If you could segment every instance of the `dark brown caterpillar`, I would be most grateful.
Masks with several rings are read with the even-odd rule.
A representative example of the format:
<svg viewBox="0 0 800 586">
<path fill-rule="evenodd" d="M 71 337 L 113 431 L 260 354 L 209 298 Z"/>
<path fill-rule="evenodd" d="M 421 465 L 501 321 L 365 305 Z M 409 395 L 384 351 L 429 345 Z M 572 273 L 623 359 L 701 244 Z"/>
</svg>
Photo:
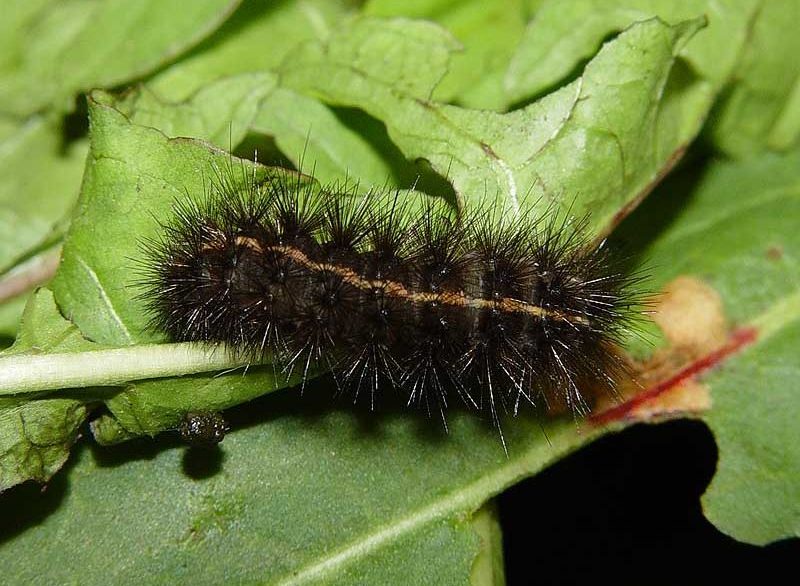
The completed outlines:
<svg viewBox="0 0 800 586">
<path fill-rule="evenodd" d="M 394 389 L 404 393 L 407 403 L 443 414 L 453 394 L 471 409 L 486 410 L 497 424 L 500 411 L 516 413 L 521 402 L 542 405 L 554 400 L 582 416 L 588 411 L 585 388 L 612 390 L 623 365 L 614 347 L 639 310 L 634 278 L 621 271 L 606 246 L 591 246 L 579 222 L 500 218 L 482 210 L 452 219 L 433 203 L 414 214 L 399 194 L 356 196 L 350 191 L 327 187 L 316 193 L 300 180 L 280 178 L 239 188 L 233 181 L 217 181 L 203 203 L 180 203 L 159 240 L 148 243 L 147 300 L 155 326 L 177 341 L 221 343 L 255 361 L 269 360 L 285 373 L 301 373 L 303 382 L 313 373 L 330 370 L 341 389 L 350 389 L 356 398 L 366 393 L 372 406 L 379 390 Z"/>
</svg>

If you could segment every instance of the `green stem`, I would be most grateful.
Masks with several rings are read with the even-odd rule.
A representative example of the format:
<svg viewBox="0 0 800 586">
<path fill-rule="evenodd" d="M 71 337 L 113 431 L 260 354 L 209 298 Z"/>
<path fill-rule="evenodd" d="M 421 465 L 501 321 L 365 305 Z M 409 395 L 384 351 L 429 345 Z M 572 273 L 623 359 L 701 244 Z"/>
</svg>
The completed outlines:
<svg viewBox="0 0 800 586">
<path fill-rule="evenodd" d="M 104 386 L 118 386 L 136 380 L 176 376 L 229 369 L 247 365 L 248 361 L 242 358 L 234 358 L 222 347 L 205 347 L 190 343 L 142 345 L 82 352 L 35 355 L 12 355 L 0 358 L 0 396 L 19 395 L 57 389 Z"/>
</svg>

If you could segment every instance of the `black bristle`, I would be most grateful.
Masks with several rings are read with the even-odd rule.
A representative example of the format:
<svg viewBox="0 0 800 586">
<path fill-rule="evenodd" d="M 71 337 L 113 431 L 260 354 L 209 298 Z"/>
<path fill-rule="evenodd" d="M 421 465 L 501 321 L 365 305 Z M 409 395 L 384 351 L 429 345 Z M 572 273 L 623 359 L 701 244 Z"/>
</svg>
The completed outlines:
<svg viewBox="0 0 800 586">
<path fill-rule="evenodd" d="M 374 404 L 384 388 L 402 392 L 407 402 L 441 418 L 454 398 L 469 408 L 485 411 L 497 425 L 503 413 L 516 414 L 522 404 L 545 406 L 555 401 L 582 416 L 589 410 L 590 388 L 612 391 L 624 364 L 615 346 L 640 310 L 632 287 L 636 280 L 622 270 L 606 245 L 592 245 L 586 235 L 586 223 L 552 219 L 498 218 L 482 211 L 451 218 L 443 207 L 428 203 L 415 215 L 399 194 L 356 194 L 355 189 L 334 187 L 315 191 L 310 182 L 278 176 L 259 184 L 254 177 L 239 181 L 220 173 L 204 203 L 180 203 L 160 238 L 147 243 L 146 298 L 153 324 L 174 340 L 226 344 L 233 352 L 256 361 L 270 360 L 284 375 L 299 374 L 303 382 L 322 371 L 331 371 L 340 389 Z"/>
</svg>

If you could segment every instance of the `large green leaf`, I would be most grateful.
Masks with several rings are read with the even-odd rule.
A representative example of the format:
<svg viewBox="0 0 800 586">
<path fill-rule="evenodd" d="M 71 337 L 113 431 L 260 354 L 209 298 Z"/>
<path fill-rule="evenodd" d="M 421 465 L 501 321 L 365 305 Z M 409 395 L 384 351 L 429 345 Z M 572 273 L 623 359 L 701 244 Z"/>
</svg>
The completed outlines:
<svg viewBox="0 0 800 586">
<path fill-rule="evenodd" d="M 440 24 L 453 34 L 463 46 L 453 55 L 447 72 L 432 94 L 436 101 L 453 102 L 472 108 L 502 109 L 508 102 L 503 84 L 505 72 L 525 30 L 527 11 L 522 0 L 506 0 L 490 2 L 475 0 L 453 2 L 449 0 L 427 0 L 416 2 L 397 0 L 372 0 L 364 6 L 364 14 L 387 17 L 403 16 L 418 19 L 429 19 Z"/>
<path fill-rule="evenodd" d="M 137 299 L 142 290 L 137 284 L 142 278 L 135 259 L 141 258 L 141 243 L 143 239 L 156 237 L 160 228 L 155 218 L 168 218 L 176 200 L 185 197 L 202 198 L 209 183 L 232 162 L 227 153 L 199 140 L 168 137 L 155 128 L 133 124 L 130 119 L 111 106 L 112 99 L 106 94 L 96 93 L 90 101 L 92 141 L 82 192 L 64 247 L 61 266 L 53 282 L 53 289 L 61 310 L 75 321 L 90 339 L 107 344 L 122 345 L 159 340 L 159 335 L 147 329 L 141 299 Z M 163 123 L 176 113 L 179 126 L 184 113 L 178 108 L 168 107 L 156 112 L 132 114 L 134 119 L 141 115 L 149 122 L 154 118 Z M 253 171 L 253 165 L 243 162 L 234 169 L 234 180 L 245 181 Z M 218 102 L 218 108 L 229 108 L 239 103 L 235 100 Z"/>
<path fill-rule="evenodd" d="M 720 529 L 745 542 L 764 543 L 800 534 L 800 443 L 797 438 L 800 415 L 800 390 L 796 355 L 800 342 L 800 235 L 796 224 L 800 214 L 800 152 L 782 157 L 768 156 L 744 164 L 714 163 L 690 192 L 680 184 L 667 185 L 621 227 L 621 235 L 652 267 L 654 286 L 662 285 L 678 276 L 687 275 L 704 280 L 720 294 L 727 317 L 735 328 L 755 328 L 756 341 L 729 359 L 704 381 L 711 390 L 713 407 L 704 418 L 711 428 L 720 447 L 717 473 L 702 503 L 707 515 Z"/>
<path fill-rule="evenodd" d="M 547 0 L 542 3 L 518 47 L 505 75 L 506 104 L 512 103 L 538 95 L 570 78 L 596 51 L 604 39 L 634 22 L 657 16 L 672 23 L 703 15 L 710 25 L 680 52 L 690 66 L 718 89 L 726 89 L 708 131 L 716 146 L 728 154 L 741 156 L 755 153 L 765 149 L 784 150 L 797 144 L 800 133 L 800 63 L 786 56 L 800 52 L 800 39 L 785 23 L 797 21 L 800 16 L 800 5 L 793 0 L 736 0 L 723 3 L 704 0 L 581 0 L 565 3 L 558 0 Z"/>
<path fill-rule="evenodd" d="M 220 148 L 231 149 L 242 141 L 251 126 L 265 99 L 274 90 L 276 83 L 275 76 L 268 73 L 235 75 L 210 82 L 186 99 L 172 102 L 161 99 L 146 86 L 128 94 L 117 106 L 123 113 L 129 115 L 135 124 L 157 128 L 169 137 L 193 137 L 207 140 Z"/>
<path fill-rule="evenodd" d="M 281 70 L 281 83 L 298 91 L 310 93 L 332 104 L 358 107 L 384 122 L 391 138 L 409 159 L 426 158 L 437 172 L 448 177 L 464 205 L 496 205 L 536 214 L 553 203 L 591 214 L 593 224 L 603 231 L 619 219 L 620 209 L 642 197 L 673 164 L 699 130 L 713 99 L 710 85 L 683 68 L 675 70 L 676 56 L 700 26 L 696 21 L 672 27 L 656 19 L 634 25 L 604 47 L 589 64 L 581 78 L 521 110 L 504 115 L 429 102 L 430 95 L 446 71 L 454 41 L 450 35 L 428 23 L 363 18 L 332 36 L 327 44 L 304 44 Z M 422 72 L 417 64 L 427 63 Z"/>
<path fill-rule="evenodd" d="M 356 179 L 367 185 L 396 184 L 392 163 L 386 152 L 382 152 L 365 139 L 363 127 L 356 130 L 350 128 L 328 107 L 315 98 L 284 88 L 278 88 L 263 103 L 258 115 L 253 124 L 253 130 L 274 137 L 279 148 L 297 167 L 307 170 L 323 183 L 339 180 Z"/>
<path fill-rule="evenodd" d="M 297 45 L 313 39 L 326 39 L 338 25 L 339 21 L 352 12 L 349 3 L 343 0 L 307 0 L 300 2 L 285 0 L 266 2 L 259 0 L 244 0 L 240 7 L 226 23 L 187 56 L 155 75 L 147 84 L 161 99 L 174 101 L 184 99 L 209 83 L 224 77 L 241 73 L 263 73 L 276 68 Z"/>
<path fill-rule="evenodd" d="M 545 0 L 538 9 L 517 49 L 506 74 L 505 83 L 509 103 L 529 99 L 561 83 L 593 55 L 607 37 L 627 28 L 633 23 L 658 16 L 671 24 L 698 17 L 706 17 L 709 25 L 680 50 L 680 55 L 698 75 L 719 89 L 736 70 L 740 51 L 748 42 L 751 24 L 761 4 L 760 0 L 735 0 L 722 3 L 705 0 L 576 0 L 566 3 L 556 0 Z"/>
<path fill-rule="evenodd" d="M 8 281 L 20 274 L 32 274 L 52 260 L 59 250 L 52 244 L 60 242 L 66 223 L 64 219 L 73 208 L 87 151 L 87 141 L 81 140 L 64 147 L 61 126 L 35 118 L 20 126 L 19 131 L 0 146 L 0 220 L 5 228 L 0 244 L 0 273 Z M 119 105 L 119 109 L 140 125 L 157 127 L 172 136 L 190 136 L 204 138 L 223 148 L 238 144 L 248 131 L 265 97 L 275 86 L 274 76 L 267 74 L 244 74 L 212 82 L 187 100 L 175 103 L 165 102 L 143 87 L 127 93 Z M 0 326 L 5 333 L 14 336 L 24 296 L 2 306 Z"/>
<path fill-rule="evenodd" d="M 214 30 L 238 4 L 238 0 L 199 0 L 188 3 L 177 0 L 129 2 L 125 0 L 83 0 L 29 2 L 25 0 L 12 0 L 9 6 L 4 6 L 4 22 L 0 43 L 0 112 L 24 116 L 50 106 L 62 111 L 70 110 L 75 93 L 101 86 L 113 86 L 144 75 L 171 60 Z"/>
<path fill-rule="evenodd" d="M 800 140 L 800 61 L 791 57 L 800 53 L 800 38 L 787 23 L 797 22 L 800 17 L 800 3 L 793 0 L 770 0 L 761 2 L 758 14 L 749 31 L 749 41 L 739 57 L 739 63 L 731 89 L 719 108 L 718 115 L 712 124 L 710 133 L 719 147 L 729 155 L 743 156 L 756 153 L 765 149 L 784 150 L 797 145 Z"/>
<path fill-rule="evenodd" d="M 351 584 L 420 583 L 465 584 L 480 543 L 468 520 L 487 497 L 591 437 L 576 434 L 572 422 L 549 430 L 550 445 L 535 422 L 520 422 L 508 431 L 513 453 L 506 459 L 493 431 L 470 417 L 454 417 L 449 436 L 430 437 L 408 413 L 381 418 L 365 429 L 355 413 L 331 410 L 327 400 L 315 407 L 309 395 L 299 409 L 296 396 L 286 396 L 257 404 L 252 428 L 242 425 L 225 440 L 221 465 L 213 463 L 219 456 L 184 453 L 180 448 L 166 446 L 148 457 L 81 450 L 61 493 L 59 506 L 40 525 L 29 527 L 0 549 L 0 559 L 7 575 L 58 583 L 67 580 L 80 565 L 82 583 L 188 581 L 252 583 L 330 583 Z M 56 558 L 43 565 L 20 553 L 45 548 Z M 147 551 L 149 555 L 131 556 L 132 551 Z"/>
<path fill-rule="evenodd" d="M 323 0 L 302 3 L 287 1 L 268 4 L 259 1 L 247 0 L 230 20 L 188 57 L 165 69 L 147 83 L 148 90 L 164 101 L 185 100 L 205 85 L 216 85 L 217 80 L 238 73 L 250 72 L 262 75 L 277 68 L 298 45 L 313 40 L 325 40 L 351 12 L 346 2 Z M 392 162 L 386 160 L 386 153 L 378 152 L 366 138 L 351 128 L 327 107 L 315 99 L 284 88 L 275 88 L 264 101 L 251 127 L 252 131 L 273 137 L 284 155 L 298 167 L 309 168 L 321 182 L 354 178 L 373 184 L 394 184 Z M 236 146 L 239 141 L 234 140 L 230 146 Z M 168 129 L 155 125 L 169 134 Z"/>
</svg>

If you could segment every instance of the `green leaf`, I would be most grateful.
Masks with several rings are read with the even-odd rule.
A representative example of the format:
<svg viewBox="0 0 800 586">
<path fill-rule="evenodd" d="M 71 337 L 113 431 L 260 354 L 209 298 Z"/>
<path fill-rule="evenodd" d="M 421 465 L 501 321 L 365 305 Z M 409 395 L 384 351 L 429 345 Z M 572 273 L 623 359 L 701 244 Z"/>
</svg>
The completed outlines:
<svg viewBox="0 0 800 586">
<path fill-rule="evenodd" d="M 681 55 L 690 66 L 718 90 L 730 83 L 708 131 L 718 148 L 730 155 L 743 156 L 766 149 L 785 150 L 797 144 L 800 128 L 800 63 L 785 57 L 800 52 L 800 40 L 784 23 L 796 21 L 800 16 L 800 6 L 792 0 L 763 1 L 753 0 L 737 0 L 723 3 L 691 0 L 670 1 L 656 0 L 580 0 L 566 4 L 557 0 L 546 0 L 541 6 L 518 47 L 505 76 L 508 103 L 529 99 L 561 83 L 594 54 L 605 38 L 636 22 L 657 16 L 671 23 L 703 15 L 708 18 L 709 26 L 687 44 Z"/>
<path fill-rule="evenodd" d="M 447 72 L 434 91 L 433 97 L 436 101 L 457 103 L 470 108 L 501 109 L 507 104 L 503 83 L 504 74 L 525 29 L 526 11 L 521 0 L 502 0 L 488 3 L 482 0 L 474 0 L 455 2 L 444 0 L 417 2 L 390 0 L 370 0 L 362 10 L 367 15 L 387 17 L 403 16 L 418 19 L 429 19 L 443 26 L 455 36 L 463 46 L 452 58 Z"/>
<path fill-rule="evenodd" d="M 81 140 L 62 147 L 61 126 L 36 118 L 19 127 L 19 131 L 0 145 L 0 203 L 3 203 L 0 221 L 5 228 L 0 239 L 0 274 L 5 271 L 8 278 L 41 261 L 36 255 L 63 237 L 64 219 L 73 208 L 88 148 L 87 141 Z M 171 136 L 188 136 L 204 138 L 225 149 L 240 142 L 248 131 L 265 98 L 275 88 L 275 77 L 270 74 L 244 74 L 215 81 L 184 101 L 173 103 L 162 101 L 144 86 L 127 93 L 118 107 L 135 122 L 144 126 L 152 126 Z M 13 336 L 20 313 L 12 311 L 18 304 L 5 308 L 7 331 Z"/>
<path fill-rule="evenodd" d="M 22 122 L 8 120 L 0 142 L 0 330 L 4 336 L 14 338 L 25 301 L 26 289 L 44 282 L 52 276 L 53 246 L 63 235 L 65 227 L 63 219 L 73 207 L 78 192 L 88 146 L 86 139 L 65 142 L 64 127 L 54 116 L 37 115 Z"/>
<path fill-rule="evenodd" d="M 4 15 L 11 14 L 10 25 L 0 39 L 0 111 L 22 117 L 51 106 L 60 111 L 71 109 L 74 94 L 95 87 L 111 87 L 144 75 L 170 61 L 213 31 L 238 6 L 238 0 L 199 0 L 188 3 L 177 0 L 154 0 L 131 3 L 125 0 L 107 0 L 92 2 L 77 0 L 30 3 L 26 0 L 14 0 L 4 8 Z"/>
<path fill-rule="evenodd" d="M 112 86 L 143 75 L 170 60 L 209 33 L 237 6 L 238 0 L 204 0 L 181 8 L 173 2 L 153 2 L 133 4 L 119 0 L 54 2 L 45 0 L 31 2 L 14 0 L 6 7 L 0 29 L 0 111 L 21 118 L 17 123 L 9 115 L 0 131 L 0 223 L 6 228 L 0 241 L 0 275 L 36 255 L 62 237 L 63 220 L 74 203 L 87 147 L 86 140 L 69 141 L 60 114 L 74 108 L 74 93 L 100 85 Z M 1 308 L 5 333 L 13 335 L 22 301 L 15 300 Z M 53 107 L 57 112 L 31 115 Z"/>
<path fill-rule="evenodd" d="M 325 1 L 299 2 L 285 2 L 270 6 L 260 1 L 246 1 L 229 21 L 189 56 L 161 72 L 148 82 L 147 88 L 162 100 L 175 101 L 187 99 L 205 84 L 216 85 L 215 81 L 240 72 L 264 72 L 276 69 L 297 46 L 307 41 L 327 39 L 331 33 L 351 11 L 345 3 Z M 313 170 L 315 176 L 323 182 L 355 178 L 369 184 L 401 185 L 396 178 L 395 161 L 365 136 L 363 127 L 356 130 L 319 101 L 285 88 L 276 88 L 265 99 L 250 129 L 254 132 L 272 136 L 284 155 L 299 168 Z M 166 127 L 153 123 L 159 128 L 170 134 Z M 239 140 L 232 140 L 232 146 L 238 145 Z"/>
<path fill-rule="evenodd" d="M 241 73 L 262 73 L 275 69 L 297 45 L 312 39 L 326 39 L 338 24 L 351 10 L 346 1 L 318 0 L 308 0 L 301 2 L 264 2 L 260 0 L 245 0 L 240 7 L 217 31 L 196 48 L 186 57 L 157 74 L 148 84 L 151 90 L 164 100 L 176 101 L 185 99 L 209 83 L 222 78 Z"/>
<path fill-rule="evenodd" d="M 92 141 L 81 197 L 63 250 L 61 266 L 53 282 L 53 289 L 62 311 L 71 316 L 89 338 L 102 343 L 119 346 L 138 342 L 159 341 L 161 337 L 147 330 L 141 299 L 137 301 L 137 273 L 134 259 L 141 257 L 140 240 L 157 236 L 160 227 L 154 218 L 168 218 L 176 200 L 182 197 L 202 198 L 216 171 L 232 164 L 230 155 L 198 140 L 178 138 L 171 139 L 153 128 L 136 125 L 111 106 L 111 97 L 97 92 L 90 101 Z M 236 174 L 241 181 L 255 168 L 243 161 Z M 104 246 L 97 246 L 98 230 L 102 230 Z"/>
<path fill-rule="evenodd" d="M 136 99 L 120 105 L 120 109 L 137 112 L 134 122 L 153 126 L 168 135 L 204 137 L 225 148 L 235 147 L 243 136 L 239 131 L 249 130 L 273 136 L 284 154 L 298 167 L 309 162 L 317 179 L 327 181 L 357 178 L 367 184 L 394 184 L 392 163 L 367 140 L 349 127 L 327 107 L 312 98 L 281 88 L 276 89 L 268 71 L 277 68 L 295 46 L 309 40 L 326 39 L 339 21 L 350 12 L 344 3 L 325 1 L 303 2 L 286 2 L 270 6 L 262 2 L 246 1 L 230 20 L 188 56 L 156 75 L 141 93 L 155 103 L 156 118 L 148 116 L 153 107 Z M 232 102 L 225 89 L 239 80 L 256 80 L 259 76 L 264 79 L 260 90 L 264 99 L 255 120 L 239 117 L 243 126 L 230 134 L 211 133 L 207 128 L 198 128 L 194 112 L 200 110 L 199 119 L 218 124 L 228 120 L 216 102 L 220 99 Z M 159 106 L 180 105 L 190 99 L 181 116 L 185 121 L 176 132 L 176 113 L 160 111 Z M 224 142 L 211 135 L 217 134 Z"/>
<path fill-rule="evenodd" d="M 707 281 L 720 295 L 728 318 L 735 328 L 755 328 L 756 340 L 703 380 L 711 390 L 713 408 L 704 418 L 714 433 L 720 451 L 717 472 L 702 502 L 709 519 L 736 539 L 761 544 L 800 534 L 800 445 L 797 441 L 797 423 L 800 419 L 800 400 L 796 354 L 800 343 L 800 236 L 796 220 L 800 215 L 800 152 L 782 157 L 767 156 L 745 163 L 713 163 L 690 192 L 679 184 L 667 185 L 621 226 L 619 235 L 646 259 L 657 287 L 683 274 Z"/>
<path fill-rule="evenodd" d="M 720 3 L 707 0 L 579 0 L 566 3 L 555 0 L 544 0 L 530 23 L 505 75 L 505 82 L 509 103 L 529 99 L 561 83 L 595 53 L 607 37 L 626 29 L 634 23 L 657 17 L 674 24 L 694 18 L 706 17 L 709 25 L 681 49 L 680 56 L 702 78 L 708 80 L 718 91 L 734 72 L 738 61 L 739 51 L 748 41 L 749 27 L 761 3 L 757 0 L 736 0 Z"/>
<path fill-rule="evenodd" d="M 136 124 L 156 128 L 169 137 L 184 136 L 204 139 L 221 148 L 228 150 L 240 143 L 247 133 L 263 102 L 276 86 L 275 76 L 268 73 L 238 75 L 213 81 L 182 101 L 168 102 L 161 99 L 144 86 L 126 96 L 116 107 L 131 118 Z"/>
<path fill-rule="evenodd" d="M 230 20 L 189 56 L 161 72 L 148 82 L 147 88 L 163 100 L 174 101 L 187 99 L 205 85 L 215 85 L 216 81 L 236 73 L 257 72 L 262 75 L 277 68 L 296 46 L 311 40 L 325 40 L 351 10 L 347 3 L 318 0 L 300 3 L 286 2 L 270 5 L 257 1 L 245 1 Z M 273 136 L 282 153 L 298 167 L 313 169 L 314 175 L 322 181 L 327 181 L 357 178 L 371 184 L 394 184 L 392 163 L 367 140 L 351 128 L 329 109 L 316 100 L 284 88 L 276 88 L 264 101 L 250 129 L 255 132 Z M 152 124 L 169 134 L 168 130 L 157 124 Z M 232 147 L 240 141 L 232 140 Z"/>
<path fill-rule="evenodd" d="M 699 27 L 698 21 L 672 27 L 654 19 L 633 26 L 607 45 L 591 62 L 580 79 L 523 109 L 507 114 L 470 110 L 426 101 L 446 69 L 453 41 L 445 31 L 417 21 L 364 19 L 333 36 L 327 45 L 306 44 L 297 51 L 281 74 L 281 84 L 316 96 L 331 104 L 359 107 L 386 124 L 389 135 L 409 159 L 426 158 L 436 171 L 450 179 L 463 205 L 496 205 L 525 213 L 540 213 L 554 203 L 579 213 L 591 212 L 593 225 L 603 232 L 619 219 L 620 209 L 642 197 L 679 157 L 699 129 L 712 100 L 710 85 L 682 69 L 672 76 L 676 55 Z M 419 62 L 429 63 L 422 76 L 416 72 Z"/>
<path fill-rule="evenodd" d="M 739 57 L 739 63 L 732 88 L 719 108 L 719 115 L 713 122 L 710 133 L 719 148 L 729 155 L 744 156 L 767 149 L 785 150 L 797 145 L 800 138 L 800 62 L 792 57 L 800 53 L 800 39 L 786 23 L 797 22 L 800 17 L 800 4 L 792 0 L 769 0 L 761 3 L 759 12 L 749 31 L 749 41 Z"/>
<path fill-rule="evenodd" d="M 0 304 L 0 337 L 5 338 L 2 342 L 4 342 L 4 346 L 10 345 L 17 333 L 20 320 L 27 300 L 24 296 L 17 296 L 10 300 Z"/>
<path fill-rule="evenodd" d="M 326 105 L 311 97 L 283 88 L 278 88 L 263 103 L 251 129 L 274 137 L 279 148 L 298 167 L 313 173 L 322 184 L 338 180 L 356 179 L 367 185 L 377 185 L 392 184 L 393 168 L 384 153 L 380 152 L 360 134 L 346 125 Z"/>
<path fill-rule="evenodd" d="M 0 492 L 14 485 L 28 480 L 47 481 L 61 467 L 68 457 L 70 448 L 78 437 L 78 430 L 89 412 L 84 402 L 69 398 L 44 398 L 40 399 L 0 397 Z M 97 347 L 82 337 L 76 326 L 63 318 L 56 307 L 52 294 L 49 290 L 41 289 L 31 299 L 25 309 L 18 339 L 11 348 L 2 353 L 3 357 L 27 353 L 66 352 L 76 352 Z"/>
<path fill-rule="evenodd" d="M 729 367 L 708 381 L 714 392 L 714 408 L 705 419 L 713 431 L 719 448 L 719 461 L 716 474 L 702 501 L 705 514 L 720 530 L 741 541 L 762 545 L 781 539 L 800 536 L 800 449 L 796 440 L 798 419 L 800 415 L 797 380 L 800 370 L 797 366 L 797 349 L 800 345 L 800 292 L 795 288 L 790 307 L 783 307 L 780 330 L 761 339 L 758 344 Z"/>
<path fill-rule="evenodd" d="M 161 449 L 146 456 L 134 449 L 94 452 L 83 446 L 58 494 L 60 505 L 38 524 L 30 527 L 0 548 L 0 561 L 6 574 L 53 583 L 65 582 L 78 565 L 84 584 L 174 581 L 273 583 L 397 584 L 408 583 L 466 584 L 481 543 L 470 522 L 484 499 L 591 438 L 592 434 L 577 434 L 571 421 L 548 429 L 549 445 L 535 422 L 520 420 L 510 432 L 511 456 L 506 458 L 493 431 L 471 417 L 454 417 L 449 436 L 424 439 L 419 422 L 403 413 L 381 418 L 371 430 L 359 425 L 359 415 L 331 409 L 326 399 L 314 405 L 314 395 L 308 392 L 299 408 L 297 396 L 274 397 L 250 406 L 252 427 L 242 420 L 225 440 L 221 456 L 200 455 L 160 442 Z M 54 556 L 43 565 L 24 553 L 45 548 Z M 108 563 L 123 551 L 150 551 L 149 556 L 126 556 L 127 563 Z M 75 535 L 101 536 L 89 549 Z"/>
<path fill-rule="evenodd" d="M 61 125 L 49 117 L 36 116 L 16 126 L 0 145 L 0 274 L 4 273 L 23 260 L 41 250 L 59 238 L 61 234 L 56 225 L 71 210 L 78 192 L 88 145 L 85 140 L 70 143 L 64 150 Z"/>
</svg>

